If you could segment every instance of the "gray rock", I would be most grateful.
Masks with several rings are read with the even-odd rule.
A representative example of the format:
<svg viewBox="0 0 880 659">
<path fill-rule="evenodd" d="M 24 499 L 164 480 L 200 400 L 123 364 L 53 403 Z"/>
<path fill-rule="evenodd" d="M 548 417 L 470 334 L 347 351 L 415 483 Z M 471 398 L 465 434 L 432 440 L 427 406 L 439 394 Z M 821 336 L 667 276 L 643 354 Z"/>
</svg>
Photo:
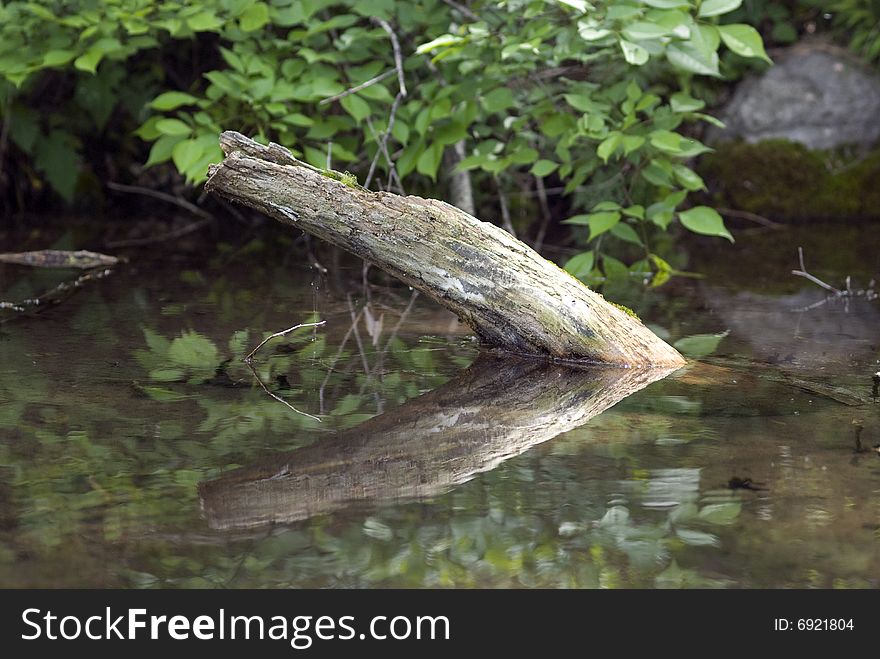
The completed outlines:
<svg viewBox="0 0 880 659">
<path fill-rule="evenodd" d="M 880 138 L 880 77 L 867 71 L 849 57 L 826 46 L 799 44 L 777 58 L 777 64 L 761 76 L 747 79 L 740 84 L 721 116 L 728 128 L 710 132 L 709 141 L 717 141 L 739 137 L 749 142 L 756 142 L 767 139 L 786 139 L 801 143 L 812 149 L 826 149 L 844 145 L 870 146 Z"/>
</svg>

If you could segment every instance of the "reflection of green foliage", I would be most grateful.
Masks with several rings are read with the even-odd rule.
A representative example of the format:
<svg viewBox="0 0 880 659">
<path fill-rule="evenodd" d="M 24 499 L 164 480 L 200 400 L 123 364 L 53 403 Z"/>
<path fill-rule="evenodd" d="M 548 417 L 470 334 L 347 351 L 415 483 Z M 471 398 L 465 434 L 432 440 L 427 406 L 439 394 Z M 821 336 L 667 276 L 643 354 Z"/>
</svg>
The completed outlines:
<svg viewBox="0 0 880 659">
<path fill-rule="evenodd" d="M 718 334 L 702 334 L 685 337 L 675 342 L 674 347 L 686 356 L 697 359 L 708 356 L 714 353 L 722 339 L 727 336 L 729 332 L 725 332 Z"/>
</svg>

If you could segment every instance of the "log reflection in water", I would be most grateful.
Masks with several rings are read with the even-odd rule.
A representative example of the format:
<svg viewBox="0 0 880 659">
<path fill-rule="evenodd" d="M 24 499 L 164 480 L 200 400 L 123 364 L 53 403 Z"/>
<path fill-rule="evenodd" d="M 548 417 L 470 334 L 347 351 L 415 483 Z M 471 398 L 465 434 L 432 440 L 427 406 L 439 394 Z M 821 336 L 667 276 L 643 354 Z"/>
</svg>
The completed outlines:
<svg viewBox="0 0 880 659">
<path fill-rule="evenodd" d="M 212 529 L 244 529 L 271 523 L 287 523 L 343 508 L 352 502 L 425 498 L 439 495 L 514 456 L 581 425 L 629 395 L 675 370 L 670 368 L 638 369 L 572 367 L 533 360 L 482 355 L 470 366 L 441 387 L 348 430 L 304 448 L 268 458 L 198 485 L 203 513 Z"/>
</svg>

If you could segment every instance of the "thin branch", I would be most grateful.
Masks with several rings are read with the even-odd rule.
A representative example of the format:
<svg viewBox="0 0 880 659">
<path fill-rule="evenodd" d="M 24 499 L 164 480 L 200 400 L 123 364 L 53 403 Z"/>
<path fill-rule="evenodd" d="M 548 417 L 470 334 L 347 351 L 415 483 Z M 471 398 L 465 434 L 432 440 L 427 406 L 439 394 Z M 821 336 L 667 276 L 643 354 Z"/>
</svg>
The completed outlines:
<svg viewBox="0 0 880 659">
<path fill-rule="evenodd" d="M 194 232 L 213 222 L 213 217 L 206 218 L 193 222 L 170 232 L 157 236 L 133 239 L 114 241 L 105 241 L 105 246 L 109 248 L 131 247 L 144 246 L 164 242 L 170 240 L 179 238 Z"/>
<path fill-rule="evenodd" d="M 335 356 L 329 366 L 325 377 L 319 389 L 319 397 L 320 409 L 323 414 L 324 408 L 324 392 L 336 364 L 340 358 L 343 351 L 351 335 L 363 312 L 363 309 L 360 310 L 347 331 L 342 340 Z"/>
<path fill-rule="evenodd" d="M 371 371 L 370 370 L 369 364 L 364 350 L 363 343 L 358 330 L 354 308 L 352 301 L 351 294 L 348 294 L 347 299 L 351 317 L 353 322 L 353 329 L 356 342 L 361 358 L 365 373 L 369 375 Z"/>
<path fill-rule="evenodd" d="M 298 329 L 305 327 L 318 327 L 323 325 L 327 322 L 323 320 L 313 323 L 301 323 L 282 331 L 272 334 L 264 340 L 245 357 L 243 359 L 244 362 L 249 363 L 252 361 L 254 354 L 273 338 L 282 337 Z"/>
<path fill-rule="evenodd" d="M 314 420 L 320 423 L 321 419 L 319 417 L 309 414 L 298 409 L 279 396 L 270 391 L 265 385 L 250 361 L 246 360 L 247 367 L 249 367 L 255 378 L 261 387 L 269 396 L 285 405 L 286 406 L 296 413 Z"/>
<path fill-rule="evenodd" d="M 838 296 L 844 295 L 845 293 L 807 272 L 804 262 L 803 248 L 799 246 L 798 251 L 800 266 L 801 270 L 793 270 L 791 274 L 803 277 Z"/>
<path fill-rule="evenodd" d="M 785 225 L 778 223 L 758 214 L 747 211 L 724 208 L 717 208 L 716 210 L 723 215 L 735 218 L 748 220 L 769 228 L 776 229 L 780 229 L 785 228 Z"/>
<path fill-rule="evenodd" d="M 114 182 L 106 182 L 107 187 L 112 190 L 152 197 L 174 204 L 189 211 L 194 214 L 207 219 L 214 219 L 211 214 L 188 201 L 170 194 L 144 187 L 127 185 Z"/>
<path fill-rule="evenodd" d="M 381 27 L 389 36 L 391 40 L 394 54 L 395 66 L 397 72 L 400 92 L 405 98 L 407 95 L 407 91 L 404 76 L 403 61 L 399 41 L 397 36 L 390 24 L 387 21 L 373 16 L 372 21 Z"/>
<path fill-rule="evenodd" d="M 458 11 L 466 17 L 472 21 L 477 22 L 481 21 L 480 17 L 467 7 L 454 0 L 443 0 L 443 2 L 452 8 Z"/>
<path fill-rule="evenodd" d="M 508 204 L 505 192 L 503 190 L 497 177 L 495 179 L 502 218 L 502 225 L 505 230 L 516 238 L 516 233 L 511 221 L 511 218 Z"/>
<path fill-rule="evenodd" d="M 325 105 L 339 100 L 382 81 L 396 73 L 396 69 L 389 69 L 383 73 L 365 82 L 355 86 L 335 95 L 321 100 L 318 105 Z"/>
<path fill-rule="evenodd" d="M 391 182 L 396 179 L 401 194 L 405 194 L 403 187 L 402 181 L 396 170 L 395 163 L 388 150 L 387 143 L 394 125 L 397 110 L 403 97 L 402 91 L 396 95 L 389 114 L 388 126 L 381 136 L 377 137 L 373 131 L 377 144 L 378 148 L 374 156 L 365 182 L 363 187 L 368 188 L 373 177 L 380 154 L 384 155 L 389 167 L 389 178 L 387 188 L 391 189 Z M 372 132 L 372 124 L 368 118 L 369 125 Z"/>
<path fill-rule="evenodd" d="M 540 251 L 546 236 L 546 232 L 551 219 L 551 214 L 548 201 L 547 192 L 542 177 L 535 176 L 535 185 L 542 216 L 542 220 L 533 245 L 534 251 Z"/>
</svg>

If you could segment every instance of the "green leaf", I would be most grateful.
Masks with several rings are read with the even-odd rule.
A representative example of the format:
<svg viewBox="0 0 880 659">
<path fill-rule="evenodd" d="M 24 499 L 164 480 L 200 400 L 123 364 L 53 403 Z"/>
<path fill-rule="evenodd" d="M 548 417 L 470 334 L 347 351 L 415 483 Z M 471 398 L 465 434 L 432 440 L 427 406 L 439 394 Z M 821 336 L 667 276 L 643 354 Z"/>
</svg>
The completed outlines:
<svg viewBox="0 0 880 659">
<path fill-rule="evenodd" d="M 702 178 L 691 169 L 683 165 L 674 165 L 673 172 L 677 181 L 686 189 L 690 191 L 705 190 L 706 186 Z"/>
<path fill-rule="evenodd" d="M 144 166 L 146 168 L 168 161 L 171 157 L 174 146 L 182 140 L 183 136 L 171 135 L 161 135 L 151 148 L 148 159 Z"/>
<path fill-rule="evenodd" d="M 178 119 L 161 119 L 156 124 L 155 128 L 163 135 L 180 136 L 188 135 L 192 132 L 190 126 Z"/>
<path fill-rule="evenodd" d="M 223 26 L 223 21 L 217 16 L 213 10 L 205 9 L 186 19 L 187 26 L 195 32 L 214 31 Z"/>
<path fill-rule="evenodd" d="M 642 46 L 624 39 L 620 39 L 619 43 L 624 55 L 625 60 L 630 64 L 640 66 L 646 63 L 649 58 L 649 52 Z"/>
<path fill-rule="evenodd" d="M 594 252 L 591 250 L 576 255 L 568 260 L 564 265 L 564 269 L 575 277 L 580 278 L 587 276 L 592 272 L 594 266 L 595 258 Z"/>
<path fill-rule="evenodd" d="M 615 202 L 609 200 L 605 200 L 598 203 L 593 206 L 591 210 L 592 212 L 607 211 L 611 211 L 620 210 L 621 208 L 619 204 Z"/>
<path fill-rule="evenodd" d="M 460 37 L 449 34 L 445 34 L 419 46 L 416 50 L 416 54 L 424 54 L 433 50 L 455 45 L 462 42 L 464 39 Z"/>
<path fill-rule="evenodd" d="M 624 135 L 621 141 L 624 151 L 624 155 L 628 155 L 632 152 L 640 148 L 646 141 L 645 137 L 640 135 Z"/>
<path fill-rule="evenodd" d="M 610 230 L 611 233 L 618 238 L 626 242 L 641 246 L 643 245 L 642 241 L 638 234 L 632 226 L 624 222 L 619 222 L 613 226 Z"/>
<path fill-rule="evenodd" d="M 655 39 L 669 34 L 669 30 L 665 27 L 656 23 L 641 21 L 636 21 L 626 26 L 622 31 L 623 35 L 628 39 L 633 41 L 637 41 Z"/>
<path fill-rule="evenodd" d="M 718 55 L 714 52 L 707 54 L 687 42 L 682 43 L 672 43 L 667 47 L 666 54 L 668 61 L 675 67 L 684 71 L 704 75 L 720 77 Z"/>
<path fill-rule="evenodd" d="M 623 209 L 623 213 L 627 216 L 642 220 L 645 219 L 645 208 L 641 205 L 633 205 Z"/>
<path fill-rule="evenodd" d="M 731 242 L 735 241 L 725 226 L 722 217 L 712 208 L 705 206 L 698 206 L 691 209 L 679 213 L 679 219 L 683 226 L 695 233 L 705 235 L 723 237 L 727 239 Z"/>
<path fill-rule="evenodd" d="M 698 17 L 711 17 L 721 15 L 735 10 L 741 6 L 743 0 L 703 0 L 698 13 Z"/>
<path fill-rule="evenodd" d="M 760 33 L 754 28 L 748 25 L 742 24 L 731 24 L 718 26 L 721 38 L 727 47 L 734 52 L 744 57 L 751 58 L 760 58 L 767 62 L 772 64 L 772 60 L 766 54 Z"/>
<path fill-rule="evenodd" d="M 75 55 L 75 51 L 69 50 L 50 50 L 43 56 L 43 66 L 50 67 L 60 66 L 68 63 Z"/>
<path fill-rule="evenodd" d="M 596 8 L 585 0 L 557 0 L 558 3 L 572 8 L 584 14 L 588 9 L 593 10 Z"/>
<path fill-rule="evenodd" d="M 674 347 L 685 355 L 696 359 L 704 357 L 714 353 L 718 345 L 723 338 L 727 336 L 729 332 L 724 332 L 719 334 L 701 334 L 684 337 L 675 343 Z"/>
<path fill-rule="evenodd" d="M 96 46 L 92 46 L 83 54 L 78 57 L 74 60 L 74 67 L 78 70 L 95 74 L 98 65 L 104 56 L 104 50 Z"/>
<path fill-rule="evenodd" d="M 651 287 L 656 288 L 661 286 L 669 280 L 672 274 L 673 270 L 669 263 L 655 254 L 650 254 L 649 258 L 654 264 L 658 271 L 653 276 L 651 282 Z"/>
<path fill-rule="evenodd" d="M 679 153 L 681 150 L 681 135 L 672 131 L 664 130 L 656 130 L 651 132 L 650 137 L 650 141 L 653 146 L 658 149 L 670 153 Z"/>
<path fill-rule="evenodd" d="M 588 223 L 590 230 L 588 240 L 592 240 L 613 227 L 620 221 L 621 215 L 619 211 L 606 211 L 604 212 L 593 213 L 588 216 Z"/>
<path fill-rule="evenodd" d="M 610 30 L 602 28 L 597 28 L 594 26 L 589 24 L 585 21 L 578 22 L 578 33 L 581 38 L 589 42 L 600 40 L 612 34 Z"/>
<path fill-rule="evenodd" d="M 197 98 L 187 93 L 176 91 L 170 91 L 161 94 L 152 101 L 150 105 L 155 109 L 163 111 L 173 110 L 185 105 L 191 105 L 197 102 Z"/>
<path fill-rule="evenodd" d="M 432 180 L 436 180 L 436 176 L 442 157 L 444 149 L 440 143 L 435 142 L 419 156 L 415 166 L 418 172 L 430 177 Z"/>
<path fill-rule="evenodd" d="M 256 2 L 245 10 L 240 16 L 239 21 L 242 30 L 246 32 L 252 32 L 260 29 L 266 25 L 269 21 L 269 9 L 265 2 Z"/>
<path fill-rule="evenodd" d="M 693 98 L 689 94 L 682 92 L 676 92 L 670 98 L 670 104 L 673 112 L 680 113 L 684 113 L 693 112 L 701 109 L 705 106 L 705 102 L 701 100 Z"/>
<path fill-rule="evenodd" d="M 172 151 L 172 161 L 179 172 L 186 173 L 189 167 L 199 160 L 204 150 L 201 144 L 194 140 L 189 139 L 182 141 L 175 145 Z"/>
<path fill-rule="evenodd" d="M 351 94 L 339 100 L 341 105 L 355 120 L 359 124 L 371 114 L 371 109 L 368 103 L 362 99 L 356 94 Z"/>
<path fill-rule="evenodd" d="M 499 87 L 484 95 L 481 100 L 484 107 L 489 113 L 502 111 L 514 106 L 515 103 L 512 91 L 506 87 Z"/>
<path fill-rule="evenodd" d="M 610 134 L 606 139 L 601 142 L 597 148 L 597 154 L 606 164 L 609 158 L 616 150 L 620 144 L 622 139 L 622 134 L 616 131 Z"/>
<path fill-rule="evenodd" d="M 535 162 L 530 171 L 534 176 L 543 177 L 547 176 L 557 169 L 559 165 L 553 161 L 542 159 Z"/>
<path fill-rule="evenodd" d="M 661 9 L 669 9 L 688 6 L 690 4 L 688 0 L 641 0 L 642 4 Z"/>
</svg>

